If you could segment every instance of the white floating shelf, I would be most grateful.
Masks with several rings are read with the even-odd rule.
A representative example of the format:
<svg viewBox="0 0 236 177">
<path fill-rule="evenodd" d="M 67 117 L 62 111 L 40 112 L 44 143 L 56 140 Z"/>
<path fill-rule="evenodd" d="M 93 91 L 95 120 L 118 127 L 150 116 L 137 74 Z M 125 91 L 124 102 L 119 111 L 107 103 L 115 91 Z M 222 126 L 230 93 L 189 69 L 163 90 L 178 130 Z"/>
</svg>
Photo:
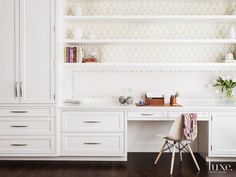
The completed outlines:
<svg viewBox="0 0 236 177">
<path fill-rule="evenodd" d="M 92 23 L 109 22 L 107 23 L 116 22 L 153 22 L 153 21 L 166 23 L 171 22 L 190 22 L 197 23 L 195 22 L 202 23 L 206 23 L 210 22 L 219 23 L 225 22 L 230 23 L 236 23 L 236 16 L 234 15 L 130 15 L 132 16 L 126 15 L 127 16 L 121 15 L 117 16 L 113 15 L 102 15 L 100 16 L 63 16 L 62 18 L 66 21 L 80 22 L 87 23 Z"/>
<path fill-rule="evenodd" d="M 121 67 L 126 66 L 128 67 L 133 66 L 142 67 L 148 66 L 156 67 L 154 66 L 162 67 L 160 66 L 167 67 L 189 67 L 187 66 L 196 67 L 210 67 L 208 66 L 215 67 L 235 67 L 236 65 L 236 63 L 223 63 L 217 62 L 219 63 L 63 63 L 59 64 L 62 66 L 69 67 L 102 67 L 106 66 L 108 67 L 121 66 Z"/>
<path fill-rule="evenodd" d="M 67 39 L 62 41 L 65 43 L 70 44 L 106 44 L 131 43 L 211 43 L 228 44 L 236 44 L 236 39 L 81 39 L 77 40 L 71 39 Z"/>
</svg>

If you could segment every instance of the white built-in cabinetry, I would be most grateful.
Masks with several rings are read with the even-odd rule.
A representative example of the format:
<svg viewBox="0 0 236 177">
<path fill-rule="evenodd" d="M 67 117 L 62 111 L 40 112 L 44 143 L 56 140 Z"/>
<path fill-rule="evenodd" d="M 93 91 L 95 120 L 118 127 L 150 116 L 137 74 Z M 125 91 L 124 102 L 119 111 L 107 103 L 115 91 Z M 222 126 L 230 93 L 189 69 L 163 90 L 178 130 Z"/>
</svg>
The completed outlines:
<svg viewBox="0 0 236 177">
<path fill-rule="evenodd" d="M 0 13 L 1 13 L 0 22 L 2 24 L 1 33 L 1 41 L 5 41 L 0 44 L 0 60 L 1 58 L 0 73 L 1 86 L 0 95 L 0 103 L 53 103 L 54 101 L 54 38 L 54 0 L 44 0 L 40 1 L 36 0 L 10 0 L 1 2 Z"/>
<path fill-rule="evenodd" d="M 210 124 L 211 126 L 211 145 L 210 156 L 213 157 L 236 157 L 236 136 L 235 138 L 236 132 L 235 126 L 236 122 L 236 112 L 234 111 L 216 111 L 212 112 L 212 119 Z"/>
<path fill-rule="evenodd" d="M 54 67 L 54 59 L 55 33 L 54 29 L 55 21 L 55 0 L 3 0 L 0 6 L 0 24 L 1 22 L 0 37 L 1 41 L 0 48 L 0 121 L 0 156 L 46 156 L 55 154 L 55 111 L 54 104 L 55 100 L 54 96 L 55 92 L 54 85 L 55 80 Z"/>
<path fill-rule="evenodd" d="M 94 111 L 72 111 L 66 110 L 61 112 L 61 156 L 72 156 L 101 157 L 108 157 L 106 156 L 115 157 L 126 157 L 126 136 L 126 123 L 124 115 L 124 111 L 113 111 L 115 110 L 108 111 L 104 110 Z"/>
</svg>

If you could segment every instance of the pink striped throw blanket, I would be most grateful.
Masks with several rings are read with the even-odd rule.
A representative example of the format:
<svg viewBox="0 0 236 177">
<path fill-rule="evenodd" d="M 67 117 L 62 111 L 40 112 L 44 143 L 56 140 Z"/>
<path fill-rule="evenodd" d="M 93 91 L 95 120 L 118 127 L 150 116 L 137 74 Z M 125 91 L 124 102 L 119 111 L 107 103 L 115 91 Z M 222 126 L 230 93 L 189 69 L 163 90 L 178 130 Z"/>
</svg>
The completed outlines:
<svg viewBox="0 0 236 177">
<path fill-rule="evenodd" d="M 182 114 L 184 121 L 184 140 L 190 141 L 194 141 L 197 136 L 197 114 L 195 113 L 184 113 L 186 114 Z"/>
</svg>

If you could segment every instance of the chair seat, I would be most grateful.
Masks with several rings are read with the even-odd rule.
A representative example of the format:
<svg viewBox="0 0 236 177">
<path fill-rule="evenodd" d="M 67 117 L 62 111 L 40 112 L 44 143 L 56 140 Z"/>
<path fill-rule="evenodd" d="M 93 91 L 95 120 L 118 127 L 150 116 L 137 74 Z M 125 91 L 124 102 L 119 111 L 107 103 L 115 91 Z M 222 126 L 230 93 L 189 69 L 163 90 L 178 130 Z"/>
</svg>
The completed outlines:
<svg viewBox="0 0 236 177">
<path fill-rule="evenodd" d="M 165 138 L 163 139 L 170 140 L 176 142 L 180 142 L 184 140 L 181 138 L 182 139 L 178 138 L 177 138 L 169 136 L 166 136 L 162 138 Z"/>
</svg>

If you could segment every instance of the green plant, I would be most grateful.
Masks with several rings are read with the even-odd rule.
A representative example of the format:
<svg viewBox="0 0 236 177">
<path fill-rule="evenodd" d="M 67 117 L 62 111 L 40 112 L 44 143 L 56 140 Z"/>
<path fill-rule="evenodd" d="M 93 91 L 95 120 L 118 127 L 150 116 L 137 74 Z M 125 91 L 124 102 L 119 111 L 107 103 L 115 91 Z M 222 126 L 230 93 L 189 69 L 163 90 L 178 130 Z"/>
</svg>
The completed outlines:
<svg viewBox="0 0 236 177">
<path fill-rule="evenodd" d="M 226 78 L 228 79 L 226 79 L 222 77 L 218 77 L 218 78 L 213 86 L 216 87 L 220 88 L 220 89 L 223 94 L 224 90 L 226 92 L 226 96 L 229 97 L 233 97 L 233 90 L 236 86 L 236 82 L 234 81 L 229 77 Z"/>
</svg>

